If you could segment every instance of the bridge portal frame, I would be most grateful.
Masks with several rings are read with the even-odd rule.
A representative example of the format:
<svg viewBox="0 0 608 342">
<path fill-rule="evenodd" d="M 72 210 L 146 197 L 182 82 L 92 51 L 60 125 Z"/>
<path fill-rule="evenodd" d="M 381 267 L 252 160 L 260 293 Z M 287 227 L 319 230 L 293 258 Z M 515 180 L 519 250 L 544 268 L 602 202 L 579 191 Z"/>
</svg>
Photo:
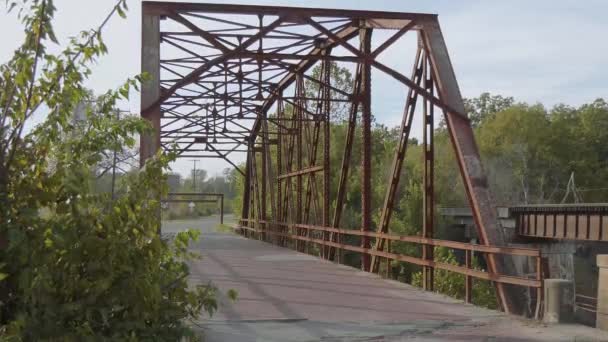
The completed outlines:
<svg viewBox="0 0 608 342">
<path fill-rule="evenodd" d="M 300 224 L 317 223 L 325 227 L 340 228 L 349 178 L 358 113 L 361 121 L 361 231 L 387 234 L 417 101 L 422 101 L 424 121 L 424 222 L 421 233 L 424 238 L 434 238 L 433 132 L 436 109 L 443 113 L 481 242 L 485 246 L 505 246 L 507 241 L 498 225 L 495 208 L 444 39 L 436 15 L 430 14 L 331 9 L 160 2 L 144 1 L 142 7 L 142 71 L 150 76 L 141 88 L 141 116 L 151 123 L 155 133 L 141 137 L 141 165 L 160 149 L 175 149 L 181 157 L 220 158 L 231 164 L 244 176 L 243 219 L 253 223 L 268 220 L 276 224 L 267 226 L 280 232 L 286 229 L 280 222 Z M 374 229 L 372 219 L 371 185 L 372 169 L 371 105 L 372 69 L 385 73 L 408 88 L 399 142 L 387 187 L 378 227 Z M 350 103 L 347 134 L 336 198 L 331 198 L 330 180 L 332 167 L 329 160 L 332 103 L 340 101 Z M 412 75 L 408 76 L 381 62 L 378 56 L 410 32 L 416 32 L 418 44 Z M 343 94 L 330 83 L 331 62 L 355 63 L 356 70 L 352 93 Z M 488 259 L 489 273 L 513 274 L 511 261 L 489 254 Z M 361 249 L 382 251 L 387 240 L 379 236 L 373 245 L 369 234 L 361 234 Z M 501 283 L 496 283 L 499 301 L 505 312 L 513 312 L 514 302 Z M 363 253 L 362 270 L 377 271 L 378 261 L 373 254 Z M 391 37 L 377 45 L 372 44 L 372 33 L 378 30 L 391 30 Z M 433 288 L 433 268 L 430 262 L 424 268 L 424 288 Z M 188 55 L 174 58 L 163 57 L 161 47 L 170 46 Z M 239 151 L 248 155 L 244 170 L 230 158 Z M 322 240 L 338 242 L 343 236 L 325 230 Z M 323 247 L 322 255 L 327 258 L 335 258 L 335 247 Z M 423 260 L 433 260 L 432 245 L 423 249 Z M 180 31 L 163 30 L 163 20 L 178 27 Z M 308 72 L 316 65 L 320 65 L 320 76 L 312 77 Z M 211 22 L 224 27 L 210 29 L 196 22 Z M 315 93 L 305 88 L 305 80 L 315 84 Z M 309 235 L 311 230 L 296 228 L 297 235 Z M 298 241 L 296 248 L 304 252 L 309 246 Z M 255 21 L 242 21 L 233 18 L 251 18 Z M 267 42 L 282 40 L 278 45 Z"/>
</svg>

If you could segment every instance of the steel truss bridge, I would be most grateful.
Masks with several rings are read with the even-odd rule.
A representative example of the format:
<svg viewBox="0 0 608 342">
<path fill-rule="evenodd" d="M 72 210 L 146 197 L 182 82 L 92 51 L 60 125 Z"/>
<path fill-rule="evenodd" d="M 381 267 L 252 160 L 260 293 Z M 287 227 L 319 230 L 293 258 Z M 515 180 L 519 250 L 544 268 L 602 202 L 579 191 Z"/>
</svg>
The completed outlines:
<svg viewBox="0 0 608 342">
<path fill-rule="evenodd" d="M 506 247 L 507 241 L 499 226 L 477 147 L 437 17 L 432 14 L 191 3 L 143 2 L 142 29 L 142 70 L 151 77 L 142 87 L 141 114 L 155 129 L 155 133 L 141 138 L 142 164 L 160 149 L 177 151 L 181 158 L 220 158 L 233 165 L 244 176 L 243 210 L 239 229 L 246 236 L 313 253 L 328 259 L 338 259 L 343 250 L 360 253 L 362 270 L 378 273 L 381 261 L 399 260 L 422 266 L 424 289 L 433 289 L 435 269 L 446 269 L 466 276 L 466 300 L 471 301 L 472 278 L 491 280 L 495 283 L 500 306 L 507 312 L 517 312 L 518 287 L 530 287 L 536 292 L 537 312 L 541 302 L 542 285 L 541 256 L 539 250 Z M 434 155 L 433 132 L 439 116 L 445 120 L 481 242 L 477 245 L 434 239 Z M 385 196 L 378 225 L 372 225 L 371 181 L 372 177 L 372 70 L 385 74 L 403 85 L 405 106 L 390 176 L 386 180 Z M 415 115 L 420 115 L 423 121 L 424 175 L 423 227 L 421 236 L 402 236 L 390 234 L 388 229 Z M 347 130 L 341 164 L 330 164 L 331 114 L 336 105 L 348 106 Z M 347 188 L 357 185 L 362 196 L 360 230 L 341 229 Z M 466 251 L 467 261 L 465 265 L 449 265 L 434 260 L 434 249 L 437 245 Z M 331 83 L 331 70 L 334 63 L 353 69 L 354 81 L 347 92 Z M 537 266 L 533 279 L 516 274 L 510 254 L 532 258 Z M 421 246 L 421 258 L 398 254 L 390 249 L 391 241 L 409 242 Z M 389 52 L 413 61 L 409 74 L 381 60 Z M 356 139 L 361 139 L 361 179 L 352 179 L 353 146 Z M 487 260 L 488 270 L 476 270 L 471 265 L 471 253 L 482 253 Z M 411 37 L 416 40 L 412 51 L 390 48 Z M 247 155 L 244 168 L 233 158 L 239 154 Z M 339 176 L 338 188 L 331 189 L 331 175 Z M 356 236 L 360 244 L 345 243 L 345 236 Z"/>
</svg>

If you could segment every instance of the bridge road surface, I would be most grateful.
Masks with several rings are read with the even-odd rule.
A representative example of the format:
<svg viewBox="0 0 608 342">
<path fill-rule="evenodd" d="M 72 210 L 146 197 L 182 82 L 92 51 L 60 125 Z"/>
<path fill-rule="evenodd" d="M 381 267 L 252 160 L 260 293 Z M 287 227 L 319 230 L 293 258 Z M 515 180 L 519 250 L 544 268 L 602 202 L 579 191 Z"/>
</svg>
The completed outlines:
<svg viewBox="0 0 608 342">
<path fill-rule="evenodd" d="M 271 342 L 310 341 L 474 341 L 608 341 L 608 333 L 580 325 L 547 326 L 543 324 L 464 304 L 439 294 L 426 292 L 402 283 L 389 280 L 345 266 L 339 265 L 288 249 L 259 241 L 247 239 L 233 233 L 216 231 L 219 217 L 211 217 L 193 221 L 163 221 L 163 233 L 168 234 L 189 228 L 201 229 L 203 238 L 191 247 L 202 254 L 203 259 L 192 263 L 192 284 L 206 284 L 210 281 L 221 289 L 219 309 L 212 317 L 201 317 L 196 329 L 202 332 L 205 342 L 238 342 L 267 341 Z M 224 295 L 229 288 L 239 292 L 238 300 L 233 303 Z"/>
</svg>

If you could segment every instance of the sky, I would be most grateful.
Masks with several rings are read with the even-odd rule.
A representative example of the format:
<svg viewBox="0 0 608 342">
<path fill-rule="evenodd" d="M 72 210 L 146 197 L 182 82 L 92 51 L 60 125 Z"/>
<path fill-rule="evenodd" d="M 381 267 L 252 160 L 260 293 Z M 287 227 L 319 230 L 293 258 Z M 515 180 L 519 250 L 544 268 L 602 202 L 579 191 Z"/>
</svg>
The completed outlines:
<svg viewBox="0 0 608 342">
<path fill-rule="evenodd" d="M 254 0 L 215 0 L 214 3 L 225 3 L 316 7 L 434 13 L 438 16 L 463 97 L 474 97 L 485 91 L 532 103 L 540 102 L 548 107 L 561 103 L 577 106 L 600 97 L 608 98 L 608 46 L 605 42 L 608 35 L 608 22 L 604 19 L 608 10 L 608 1 L 598 0 L 542 0 L 532 1 L 518 0 L 502 1 L 460 0 L 377 0 L 373 1 L 351 0 Z M 113 18 L 103 33 L 110 52 L 95 65 L 87 86 L 99 93 L 118 86 L 125 79 L 138 73 L 140 69 L 141 14 L 141 0 L 127 0 L 130 9 L 127 19 Z M 82 30 L 97 26 L 114 5 L 115 0 L 54 0 L 57 8 L 55 30 L 61 43 Z M 397 126 L 401 120 L 404 95 L 388 91 L 396 84 L 383 79 L 373 85 L 374 114 L 378 122 L 390 126 Z M 0 63 L 6 62 L 20 42 L 24 31 L 13 13 L 8 14 L 0 7 Z M 222 161 L 206 159 L 196 165 L 205 169 L 212 175 L 230 166 Z M 181 160 L 173 165 L 174 171 L 184 174 L 189 173 L 192 166 L 191 160 Z M 121 104 L 122 109 L 139 112 L 139 97 L 134 93 L 130 102 Z M 400 54 L 392 53 L 387 57 L 397 66 L 401 66 Z M 403 63 L 404 70 L 409 70 L 407 63 Z"/>
</svg>

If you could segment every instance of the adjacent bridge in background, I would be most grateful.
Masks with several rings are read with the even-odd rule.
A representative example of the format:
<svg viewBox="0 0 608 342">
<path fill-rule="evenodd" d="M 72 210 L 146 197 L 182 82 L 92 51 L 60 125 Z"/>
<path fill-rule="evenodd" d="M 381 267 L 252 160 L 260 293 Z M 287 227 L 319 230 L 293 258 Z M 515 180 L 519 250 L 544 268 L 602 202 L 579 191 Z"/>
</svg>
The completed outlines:
<svg viewBox="0 0 608 342">
<path fill-rule="evenodd" d="M 553 204 L 523 205 L 497 208 L 499 222 L 503 230 L 511 230 L 510 235 L 516 235 L 522 238 L 526 237 L 556 240 L 566 240 L 608 242 L 608 203 L 575 203 L 573 204 Z M 452 218 L 456 224 L 465 227 L 471 227 L 475 224 L 473 214 L 470 208 L 448 207 L 439 208 L 439 215 Z"/>
<path fill-rule="evenodd" d="M 510 213 L 514 218 L 516 223 L 517 233 L 522 236 L 548 239 L 590 241 L 608 241 L 608 204 L 594 203 L 584 204 L 579 203 L 575 204 L 535 205 L 528 205 L 518 206 L 510 208 Z"/>
</svg>

